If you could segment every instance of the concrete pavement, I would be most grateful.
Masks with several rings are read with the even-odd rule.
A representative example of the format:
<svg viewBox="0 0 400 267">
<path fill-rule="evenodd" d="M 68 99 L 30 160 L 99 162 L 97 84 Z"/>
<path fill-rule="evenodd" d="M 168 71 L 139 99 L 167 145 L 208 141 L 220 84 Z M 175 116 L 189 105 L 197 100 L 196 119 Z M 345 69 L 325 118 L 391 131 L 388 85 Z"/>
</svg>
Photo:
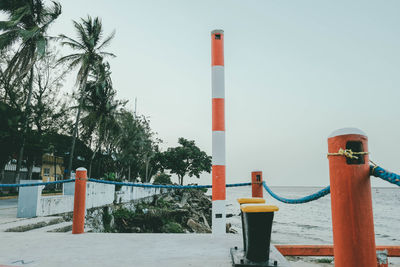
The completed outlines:
<svg viewBox="0 0 400 267">
<path fill-rule="evenodd" d="M 34 232 L 16 233 L 4 233 L 0 234 L 0 265 L 17 266 L 69 267 L 90 266 L 138 266 L 142 267 L 165 266 L 183 267 L 192 266 L 228 267 L 232 265 L 230 253 L 230 248 L 242 245 L 242 236 L 230 234 L 222 236 L 215 236 L 211 234 L 125 234 L 89 233 L 74 235 L 67 233 L 38 233 Z"/>
<path fill-rule="evenodd" d="M 1 200 L 0 201 L 0 224 L 16 221 L 21 220 L 16 218 L 17 213 L 17 209 L 18 199 L 3 199 Z"/>
<path fill-rule="evenodd" d="M 241 235 L 228 235 L 224 238 L 215 237 L 210 234 L 123 234 L 89 233 L 75 235 L 64 233 L 42 233 L 26 232 L 24 233 L 0 233 L 0 264 L 12 266 L 55 266 L 59 267 L 68 266 L 158 266 L 219 266 L 223 267 L 231 266 L 229 248 L 240 245 Z"/>
</svg>

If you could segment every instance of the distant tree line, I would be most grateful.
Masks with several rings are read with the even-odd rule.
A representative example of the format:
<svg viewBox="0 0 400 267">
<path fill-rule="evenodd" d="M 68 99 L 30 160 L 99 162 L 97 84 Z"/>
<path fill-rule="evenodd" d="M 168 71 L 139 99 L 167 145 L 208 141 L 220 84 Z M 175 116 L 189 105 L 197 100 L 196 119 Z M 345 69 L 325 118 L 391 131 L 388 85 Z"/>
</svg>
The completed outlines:
<svg viewBox="0 0 400 267">
<path fill-rule="evenodd" d="M 178 147 L 160 151 L 160 141 L 151 129 L 148 118 L 137 115 L 125 107 L 128 101 L 117 99 L 111 76 L 111 67 L 107 59 L 116 55 L 106 50 L 116 34 L 114 30 L 109 36 L 104 35 L 101 18 L 88 16 L 77 21 L 72 21 L 76 36 L 72 37 L 61 34 L 52 38 L 48 34 L 48 29 L 57 19 L 62 11 L 61 4 L 52 1 L 47 5 L 41 0 L 0 0 L 0 12 L 6 15 L 7 20 L 0 22 L 0 157 L 1 181 L 4 177 L 4 167 L 12 159 L 16 160 L 15 182 L 19 183 L 21 170 L 25 166 L 28 170 L 28 177 L 32 176 L 32 166 L 40 165 L 43 153 L 52 153 L 56 156 L 63 157 L 66 169 L 66 177 L 70 176 L 71 170 L 81 166 L 87 167 L 89 177 L 105 178 L 113 180 L 126 179 L 132 181 L 139 177 L 147 183 L 155 174 L 164 175 L 165 170 L 177 175 L 181 184 L 185 175 L 198 177 L 202 171 L 211 171 L 211 158 L 198 148 L 193 141 L 180 138 Z M 68 73 L 77 70 L 76 87 L 65 94 L 60 93 Z M 60 55 L 59 46 L 68 47 L 72 52 L 67 55 Z"/>
</svg>

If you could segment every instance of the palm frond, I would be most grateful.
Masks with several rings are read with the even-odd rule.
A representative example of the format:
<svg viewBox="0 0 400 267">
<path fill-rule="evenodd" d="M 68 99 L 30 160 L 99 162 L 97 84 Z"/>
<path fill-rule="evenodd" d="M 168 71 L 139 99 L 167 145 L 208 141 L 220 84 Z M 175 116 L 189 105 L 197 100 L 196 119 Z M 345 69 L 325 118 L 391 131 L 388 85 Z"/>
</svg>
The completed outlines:
<svg viewBox="0 0 400 267">
<path fill-rule="evenodd" d="M 111 42 L 115 36 L 116 31 L 114 30 L 105 40 L 104 42 L 97 47 L 98 50 L 102 50 L 104 48 L 108 47 Z"/>
<path fill-rule="evenodd" d="M 107 52 L 99 52 L 100 55 L 106 57 L 110 57 L 114 58 L 117 56 L 115 54 Z"/>
<path fill-rule="evenodd" d="M 75 40 L 69 37 L 62 34 L 60 34 L 58 38 L 64 42 L 61 42 L 62 45 L 67 45 L 74 49 L 80 49 L 84 50 L 85 48 L 82 44 Z M 68 40 L 66 41 L 63 40 Z"/>
</svg>

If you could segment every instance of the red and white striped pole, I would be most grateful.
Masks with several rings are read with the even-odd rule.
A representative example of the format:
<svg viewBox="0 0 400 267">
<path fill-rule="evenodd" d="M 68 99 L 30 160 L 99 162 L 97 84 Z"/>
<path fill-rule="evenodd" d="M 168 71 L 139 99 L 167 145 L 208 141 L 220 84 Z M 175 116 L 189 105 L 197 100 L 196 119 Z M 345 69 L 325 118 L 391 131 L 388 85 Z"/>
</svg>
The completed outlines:
<svg viewBox="0 0 400 267">
<path fill-rule="evenodd" d="M 212 54 L 212 234 L 224 234 L 226 231 L 226 212 L 225 208 L 226 190 L 226 180 L 225 175 L 226 171 L 225 166 L 225 109 L 224 100 L 225 96 L 224 73 L 224 34 L 223 30 L 214 30 L 211 32 Z"/>
</svg>

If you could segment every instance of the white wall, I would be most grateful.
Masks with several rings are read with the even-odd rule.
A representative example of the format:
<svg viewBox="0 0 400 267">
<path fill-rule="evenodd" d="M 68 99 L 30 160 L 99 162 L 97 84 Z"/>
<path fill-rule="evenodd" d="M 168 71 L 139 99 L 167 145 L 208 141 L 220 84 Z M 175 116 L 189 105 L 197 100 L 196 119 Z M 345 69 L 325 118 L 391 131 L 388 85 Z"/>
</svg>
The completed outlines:
<svg viewBox="0 0 400 267">
<path fill-rule="evenodd" d="M 120 191 L 115 191 L 115 185 L 87 182 L 86 199 L 86 209 L 112 204 L 114 200 L 118 203 L 124 203 L 143 198 L 152 196 L 163 192 L 167 189 L 134 187 L 123 186 Z M 32 212 L 26 217 L 45 216 L 69 212 L 73 212 L 74 200 L 74 183 L 65 183 L 63 186 L 63 195 L 55 196 L 41 196 L 41 188 L 39 194 L 34 196 L 38 201 L 36 212 Z M 31 199 L 32 195 L 27 192 L 20 191 L 19 202 L 24 203 L 27 201 L 20 201 L 24 199 Z M 28 208 L 19 205 L 18 209 L 26 209 Z"/>
</svg>

